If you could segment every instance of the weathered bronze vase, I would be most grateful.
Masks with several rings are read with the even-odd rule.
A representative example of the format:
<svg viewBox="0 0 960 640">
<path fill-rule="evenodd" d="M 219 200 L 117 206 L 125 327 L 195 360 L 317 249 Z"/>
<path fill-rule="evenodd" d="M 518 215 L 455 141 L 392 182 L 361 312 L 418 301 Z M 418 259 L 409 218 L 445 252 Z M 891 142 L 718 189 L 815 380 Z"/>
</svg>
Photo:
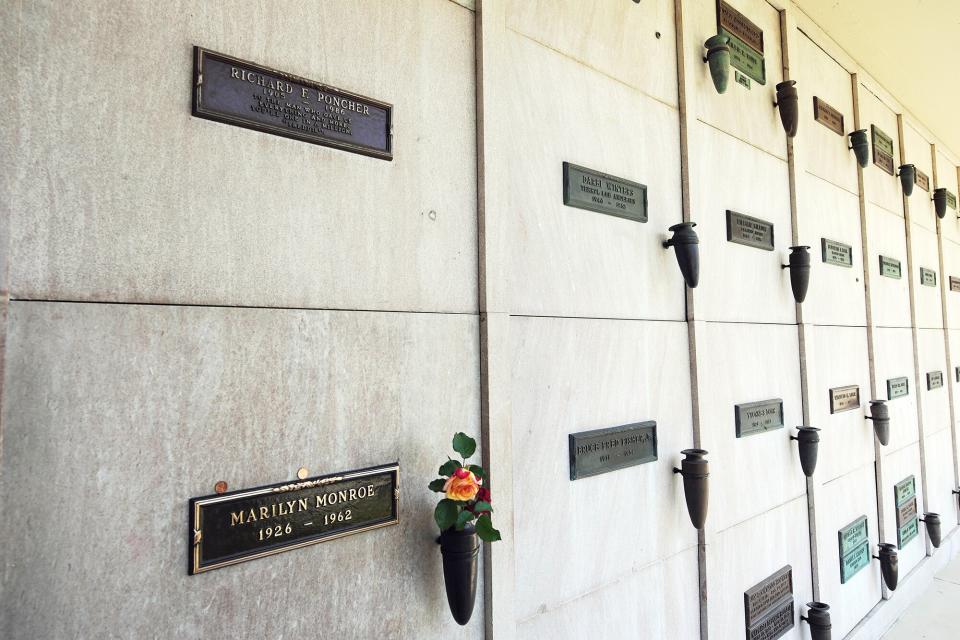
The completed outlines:
<svg viewBox="0 0 960 640">
<path fill-rule="evenodd" d="M 730 62 L 729 37 L 724 35 L 714 35 L 707 39 L 704 44 L 707 51 L 704 61 L 708 63 L 712 80 L 716 89 L 719 94 L 723 94 L 726 90 L 728 85 Z"/>
<path fill-rule="evenodd" d="M 447 598 L 451 613 L 458 624 L 465 625 L 469 622 L 473 612 L 476 596 L 478 554 L 480 547 L 479 539 L 474 529 L 468 525 L 461 531 L 450 529 L 441 532 L 440 539 L 444 577 Z"/>
<path fill-rule="evenodd" d="M 795 80 L 786 80 L 776 85 L 776 104 L 778 108 L 781 121 L 787 136 L 791 138 L 796 136 L 798 128 L 798 94 Z"/>
<path fill-rule="evenodd" d="M 866 168 L 869 161 L 869 143 L 866 129 L 861 129 L 848 134 L 851 144 L 853 150 L 858 163 L 861 168 Z"/>
<path fill-rule="evenodd" d="M 925 512 L 924 517 L 919 521 L 924 522 L 928 536 L 934 548 L 939 548 L 941 541 L 941 520 L 939 514 L 931 512 Z"/>
<path fill-rule="evenodd" d="M 914 164 L 905 164 L 900 166 L 898 176 L 899 176 L 904 194 L 908 197 L 912 194 L 916 176 L 916 169 Z"/>
<path fill-rule="evenodd" d="M 870 406 L 871 415 L 866 418 L 873 421 L 875 434 L 881 445 L 886 446 L 889 441 L 889 427 L 890 423 L 889 410 L 885 400 L 870 400 Z"/>
<path fill-rule="evenodd" d="M 791 436 L 791 440 L 797 440 L 801 465 L 803 472 L 806 477 L 812 477 L 816 467 L 818 455 L 818 448 L 820 440 L 819 432 L 819 428 L 804 426 L 799 426 L 797 436 Z"/>
<path fill-rule="evenodd" d="M 809 246 L 792 246 L 788 265 L 782 265 L 782 268 L 789 268 L 790 272 L 791 286 L 795 300 L 798 304 L 803 302 L 807 293 L 809 283 L 811 264 L 809 250 Z"/>
<path fill-rule="evenodd" d="M 688 513 L 695 528 L 699 530 L 703 528 L 707 514 L 708 500 L 708 488 L 709 466 L 708 461 L 703 458 L 708 452 L 702 449 L 687 449 L 680 452 L 686 457 L 681 461 L 681 469 L 673 468 L 674 473 L 681 473 L 683 480 L 685 497 Z"/>
<path fill-rule="evenodd" d="M 662 244 L 666 248 L 673 247 L 682 275 L 687 286 L 693 288 L 697 287 L 699 276 L 699 238 L 693 228 L 697 224 L 693 222 L 684 222 L 669 227 L 669 231 L 673 232 L 673 236 Z"/>
<path fill-rule="evenodd" d="M 896 546 L 890 543 L 879 543 L 879 556 L 874 556 L 880 560 L 882 577 L 888 589 L 892 591 L 896 590 L 898 579 L 898 558 Z"/>
<path fill-rule="evenodd" d="M 946 188 L 938 188 L 934 190 L 933 201 L 934 201 L 936 214 L 938 218 L 943 219 L 946 213 Z"/>
<path fill-rule="evenodd" d="M 813 640 L 831 640 L 831 633 L 832 625 L 831 623 L 830 606 L 824 603 L 815 601 L 807 603 L 808 610 L 806 617 L 800 618 L 806 620 L 810 626 L 811 636 Z"/>
</svg>

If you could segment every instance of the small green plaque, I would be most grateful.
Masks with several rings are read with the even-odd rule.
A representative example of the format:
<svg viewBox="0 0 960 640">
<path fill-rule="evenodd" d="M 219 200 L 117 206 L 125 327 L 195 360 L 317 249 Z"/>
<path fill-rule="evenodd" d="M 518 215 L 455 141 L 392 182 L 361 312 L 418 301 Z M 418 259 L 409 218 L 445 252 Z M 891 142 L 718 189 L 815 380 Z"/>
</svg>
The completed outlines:
<svg viewBox="0 0 960 640">
<path fill-rule="evenodd" d="M 896 506 L 898 507 L 902 506 L 905 502 L 916 496 L 915 487 L 915 477 L 911 475 L 895 485 L 895 494 Z"/>
<path fill-rule="evenodd" d="M 957 209 L 957 196 L 948 190 L 946 192 L 946 200 L 947 206 L 955 210 Z"/>
<path fill-rule="evenodd" d="M 918 523 L 917 518 L 913 518 L 901 527 L 898 530 L 898 548 L 902 549 L 910 541 L 917 537 L 918 533 Z"/>
<path fill-rule="evenodd" d="M 887 379 L 887 388 L 888 400 L 891 400 L 908 395 L 909 391 L 908 377 L 898 377 L 898 378 Z"/>
<path fill-rule="evenodd" d="M 867 516 L 863 515 L 851 523 L 839 530 L 838 535 L 840 551 L 841 556 L 851 553 L 868 540 L 868 533 Z"/>
<path fill-rule="evenodd" d="M 846 267 L 852 267 L 852 246 L 833 240 L 821 238 L 822 261 L 829 264 Z"/>
<path fill-rule="evenodd" d="M 932 270 L 921 267 L 920 268 L 921 285 L 925 286 L 936 287 L 936 272 Z"/>
<path fill-rule="evenodd" d="M 858 547 L 849 553 L 841 557 L 840 563 L 841 577 L 841 584 L 845 584 L 850 578 L 869 564 L 870 560 L 870 556 L 869 543 L 865 541 Z"/>
<path fill-rule="evenodd" d="M 901 277 L 901 262 L 898 260 L 881 255 L 879 256 L 880 266 L 880 275 L 891 278 L 900 279 Z"/>
<path fill-rule="evenodd" d="M 731 65 L 762 85 L 766 84 L 764 56 L 748 45 L 738 37 L 721 27 L 719 34 L 729 36 L 729 44 Z"/>
</svg>

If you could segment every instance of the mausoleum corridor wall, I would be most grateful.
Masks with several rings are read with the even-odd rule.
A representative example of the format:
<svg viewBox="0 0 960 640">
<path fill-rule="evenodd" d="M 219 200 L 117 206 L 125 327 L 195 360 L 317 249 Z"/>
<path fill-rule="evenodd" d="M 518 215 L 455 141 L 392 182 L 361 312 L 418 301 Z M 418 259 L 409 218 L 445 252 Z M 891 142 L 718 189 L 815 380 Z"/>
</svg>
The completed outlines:
<svg viewBox="0 0 960 640">
<path fill-rule="evenodd" d="M 828 603 L 833 638 L 877 639 L 960 550 L 960 454 L 956 409 L 960 400 L 960 158 L 842 49 L 842 34 L 825 33 L 789 0 L 377 0 L 129 3 L 28 1 L 0 5 L 0 78 L 10 90 L 0 97 L 0 294 L 0 638 L 248 638 L 557 640 L 811 638 L 810 602 Z M 271 554 L 243 554 L 201 567 L 199 545 L 218 533 L 200 526 L 191 499 L 240 490 L 340 481 L 354 471 L 398 463 L 395 518 Z M 477 439 L 501 541 L 482 545 L 473 615 L 464 627 L 451 616 L 430 489 L 458 431 Z M 899 560 L 895 590 L 879 559 L 881 543 L 892 543 Z M 701 483 L 690 471 L 703 449 L 710 476 Z M 204 60 L 244 69 L 217 77 Z M 809 287 L 800 287 L 802 256 L 809 256 Z M 696 529 L 698 496 L 706 503 L 705 525 Z M 258 112 L 242 102 L 259 86 Z M 791 105 L 796 104 L 796 136 L 788 135 Z M 939 513 L 940 545 L 928 526 Z M 388 115 L 365 120 L 365 105 Z"/>
</svg>

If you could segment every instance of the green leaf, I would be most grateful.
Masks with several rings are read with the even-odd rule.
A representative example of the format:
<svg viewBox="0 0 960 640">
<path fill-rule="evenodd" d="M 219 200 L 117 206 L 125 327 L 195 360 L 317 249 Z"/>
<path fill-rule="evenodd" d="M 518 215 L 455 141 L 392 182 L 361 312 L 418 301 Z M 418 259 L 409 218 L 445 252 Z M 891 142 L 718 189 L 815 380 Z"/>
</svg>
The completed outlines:
<svg viewBox="0 0 960 640">
<path fill-rule="evenodd" d="M 480 480 L 486 480 L 486 474 L 485 470 L 481 467 L 477 465 L 468 465 L 468 469 Z"/>
<path fill-rule="evenodd" d="M 457 460 L 449 460 L 440 467 L 438 473 L 443 476 L 451 476 L 455 471 L 461 467 L 461 465 Z"/>
<path fill-rule="evenodd" d="M 436 522 L 441 531 L 445 531 L 454 525 L 457 521 L 459 510 L 459 506 L 455 501 L 444 499 L 437 504 L 434 515 Z"/>
<path fill-rule="evenodd" d="M 456 530 L 463 530 L 465 524 L 474 518 L 476 514 L 466 510 L 462 510 L 457 518 L 456 525 Z"/>
<path fill-rule="evenodd" d="M 481 512 L 485 511 L 492 512 L 493 510 L 491 505 L 486 501 L 477 501 L 473 508 L 475 512 Z"/>
<path fill-rule="evenodd" d="M 471 457 L 476 450 L 476 441 L 462 432 L 455 433 L 453 440 L 453 449 L 465 459 Z"/>
<path fill-rule="evenodd" d="M 446 482 L 445 478 L 440 478 L 430 482 L 428 487 L 431 491 L 438 492 L 444 492 L 444 486 Z"/>
<path fill-rule="evenodd" d="M 490 516 L 485 514 L 477 519 L 476 526 L 476 532 L 481 539 L 487 542 L 492 542 L 501 540 L 501 533 L 493 527 Z"/>
</svg>

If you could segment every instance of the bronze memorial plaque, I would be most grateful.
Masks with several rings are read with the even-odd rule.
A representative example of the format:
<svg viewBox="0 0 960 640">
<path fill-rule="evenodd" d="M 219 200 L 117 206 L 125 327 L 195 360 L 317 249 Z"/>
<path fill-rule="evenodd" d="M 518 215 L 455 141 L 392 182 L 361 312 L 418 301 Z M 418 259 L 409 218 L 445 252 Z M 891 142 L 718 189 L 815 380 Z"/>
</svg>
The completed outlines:
<svg viewBox="0 0 960 640">
<path fill-rule="evenodd" d="M 886 380 L 888 400 L 891 400 L 908 395 L 909 391 L 908 377 L 899 377 Z"/>
<path fill-rule="evenodd" d="M 924 173 L 918 169 L 915 169 L 915 184 L 925 191 L 929 192 L 929 177 Z"/>
<path fill-rule="evenodd" d="M 898 548 L 902 547 L 918 536 L 917 506 L 915 477 L 911 475 L 895 485 L 895 504 L 897 509 L 896 516 Z"/>
<path fill-rule="evenodd" d="M 960 278 L 955 277 L 950 275 L 949 279 L 950 291 L 953 292 L 960 292 Z"/>
<path fill-rule="evenodd" d="M 926 373 L 927 385 L 928 390 L 942 388 L 943 384 L 943 375 L 942 371 L 934 371 Z"/>
<path fill-rule="evenodd" d="M 727 31 L 738 38 L 757 52 L 763 55 L 764 51 L 763 31 L 744 15 L 722 0 L 718 0 L 718 14 L 719 27 Z"/>
<path fill-rule="evenodd" d="M 639 183 L 596 171 L 564 161 L 562 166 L 563 178 L 563 201 L 564 205 L 606 214 L 643 223 L 647 222 L 647 187 Z"/>
<path fill-rule="evenodd" d="M 726 214 L 727 232 L 727 240 L 736 243 L 769 251 L 774 251 L 774 230 L 773 223 L 732 211 L 727 210 Z"/>
<path fill-rule="evenodd" d="M 570 479 L 575 480 L 657 460 L 657 438 L 655 421 L 648 421 L 615 427 L 598 429 L 568 435 L 570 471 Z"/>
<path fill-rule="evenodd" d="M 392 105 L 200 47 L 194 47 L 194 82 L 192 112 L 194 116 L 387 160 L 392 160 Z"/>
<path fill-rule="evenodd" d="M 840 242 L 821 237 L 821 246 L 822 260 L 824 263 L 846 267 L 852 267 L 853 263 L 852 256 L 852 246 Z"/>
<path fill-rule="evenodd" d="M 792 579 L 792 567 L 787 565 L 766 579 L 744 592 L 744 604 L 746 635 L 749 640 L 773 640 L 780 637 L 794 626 Z"/>
<path fill-rule="evenodd" d="M 921 284 L 925 286 L 936 287 L 936 272 L 930 269 L 920 267 Z"/>
<path fill-rule="evenodd" d="M 879 256 L 880 268 L 880 275 L 891 278 L 900 279 L 901 277 L 901 264 L 899 260 L 881 255 Z"/>
<path fill-rule="evenodd" d="M 390 464 L 340 473 L 189 499 L 189 571 L 191 575 L 397 523 L 399 519 L 399 464 Z"/>
<path fill-rule="evenodd" d="M 729 36 L 730 65 L 747 76 L 762 85 L 766 84 L 763 36 L 763 31 L 745 16 L 722 0 L 718 0 L 717 7 L 718 34 Z"/>
<path fill-rule="evenodd" d="M 769 400 L 735 405 L 735 425 L 737 438 L 762 433 L 783 427 L 783 400 L 778 398 Z"/>
<path fill-rule="evenodd" d="M 858 385 L 852 385 L 836 388 L 831 388 L 829 401 L 831 414 L 847 411 L 860 407 L 860 394 Z"/>
<path fill-rule="evenodd" d="M 850 578 L 869 564 L 870 558 L 868 535 L 867 517 L 863 515 L 838 531 L 838 538 L 841 584 L 846 583 Z"/>
<path fill-rule="evenodd" d="M 843 115 L 838 111 L 818 97 L 814 96 L 813 100 L 814 114 L 815 120 L 842 137 L 845 133 Z"/>
<path fill-rule="evenodd" d="M 895 175 L 894 166 L 894 160 L 893 156 L 894 152 L 893 140 L 875 125 L 871 125 L 873 144 L 873 163 L 891 175 Z"/>
</svg>

